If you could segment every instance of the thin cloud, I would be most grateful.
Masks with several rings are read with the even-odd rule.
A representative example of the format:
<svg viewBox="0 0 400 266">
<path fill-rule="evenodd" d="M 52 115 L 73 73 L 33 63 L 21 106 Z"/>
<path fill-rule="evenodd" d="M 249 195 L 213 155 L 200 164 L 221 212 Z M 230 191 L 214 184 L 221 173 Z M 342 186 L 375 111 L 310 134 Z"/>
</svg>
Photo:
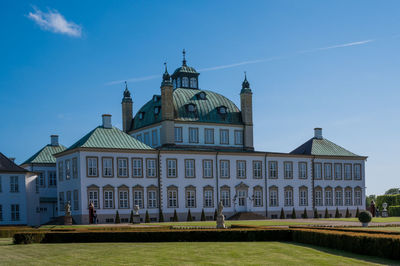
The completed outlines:
<svg viewBox="0 0 400 266">
<path fill-rule="evenodd" d="M 245 61 L 229 64 L 199 69 L 199 71 L 212 71 L 230 68 L 233 68 L 239 66 L 253 64 L 261 63 L 278 60 L 290 57 L 290 55 L 285 56 L 267 58 L 251 60 Z M 305 50 L 296 52 L 295 54 L 311 53 L 312 52 L 327 50 L 341 48 L 355 46 L 367 44 L 375 41 L 374 39 L 365 40 L 341 44 L 330 46 L 317 48 L 309 50 Z M 113 85 L 123 83 L 124 81 L 135 82 L 155 79 L 160 78 L 160 74 L 156 75 L 146 76 L 145 77 L 131 78 L 126 80 L 112 81 L 105 84 L 106 85 Z"/>
<path fill-rule="evenodd" d="M 74 37 L 81 37 L 82 33 L 82 27 L 78 25 L 73 22 L 67 21 L 62 14 L 60 14 L 57 10 L 53 9 L 49 9 L 47 13 L 42 11 L 36 7 L 33 7 L 34 11 L 28 13 L 27 17 L 32 20 L 43 30 L 50 31 L 56 33 L 63 34 Z"/>
</svg>

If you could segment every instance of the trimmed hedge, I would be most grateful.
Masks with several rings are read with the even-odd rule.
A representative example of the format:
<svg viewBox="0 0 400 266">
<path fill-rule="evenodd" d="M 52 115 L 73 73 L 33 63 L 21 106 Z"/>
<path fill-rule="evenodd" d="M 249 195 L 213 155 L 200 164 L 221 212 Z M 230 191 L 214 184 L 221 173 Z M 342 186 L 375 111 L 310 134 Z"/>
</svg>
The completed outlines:
<svg viewBox="0 0 400 266">
<path fill-rule="evenodd" d="M 388 207 L 392 206 L 396 206 L 400 205 L 400 194 L 396 194 L 394 195 L 385 195 L 377 196 L 376 201 L 376 207 L 380 209 L 382 209 L 382 205 L 385 201 L 388 205 Z"/>
<path fill-rule="evenodd" d="M 396 205 L 398 206 L 389 206 L 388 210 L 389 216 L 400 216 L 400 205 Z"/>
</svg>

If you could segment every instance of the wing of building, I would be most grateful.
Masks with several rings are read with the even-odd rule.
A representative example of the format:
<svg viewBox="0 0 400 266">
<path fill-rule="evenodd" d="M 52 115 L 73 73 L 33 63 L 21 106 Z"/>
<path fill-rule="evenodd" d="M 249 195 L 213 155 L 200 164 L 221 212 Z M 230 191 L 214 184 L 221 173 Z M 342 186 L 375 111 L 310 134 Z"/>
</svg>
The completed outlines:
<svg viewBox="0 0 400 266">
<path fill-rule="evenodd" d="M 126 85 L 122 101 L 122 130 L 112 126 L 111 115 L 103 115 L 102 123 L 69 147 L 51 155 L 56 158 L 56 165 L 52 164 L 56 173 L 58 216 L 63 216 L 65 203 L 70 201 L 73 218 L 76 223 L 113 223 L 117 210 L 123 222 L 128 222 L 131 211 L 137 204 L 142 221 L 147 211 L 152 221 L 158 221 L 162 211 L 164 220 L 169 221 L 176 210 L 180 220 L 186 220 L 189 209 L 195 221 L 199 220 L 203 209 L 208 219 L 212 219 L 217 204 L 222 201 L 227 218 L 243 213 L 251 213 L 268 218 L 280 218 L 282 214 L 291 217 L 293 210 L 299 218 L 305 211 L 311 218 L 315 211 L 320 215 L 334 215 L 337 209 L 343 216 L 348 211 L 354 216 L 357 209 L 364 209 L 365 193 L 365 156 L 359 156 L 324 138 L 320 128 L 316 128 L 312 138 L 289 153 L 258 151 L 254 148 L 253 133 L 253 123 L 252 90 L 246 76 L 238 91 L 240 95 L 240 108 L 226 97 L 211 90 L 201 89 L 198 72 L 188 65 L 184 54 L 182 65 L 170 75 L 166 67 L 161 79 L 160 94 L 149 95 L 149 100 L 134 113 L 133 96 Z M 89 207 L 92 203 L 95 211 L 89 215 Z M 35 161 L 30 159 L 27 164 Z"/>
</svg>

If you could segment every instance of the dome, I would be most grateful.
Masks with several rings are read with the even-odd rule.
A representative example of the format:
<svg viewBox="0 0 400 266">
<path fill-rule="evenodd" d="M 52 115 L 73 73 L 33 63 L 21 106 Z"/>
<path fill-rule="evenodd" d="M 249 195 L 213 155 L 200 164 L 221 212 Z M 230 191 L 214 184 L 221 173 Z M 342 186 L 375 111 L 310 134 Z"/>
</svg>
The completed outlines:
<svg viewBox="0 0 400 266">
<path fill-rule="evenodd" d="M 182 65 L 182 66 L 176 69 L 172 75 L 173 77 L 178 76 L 182 73 L 187 74 L 194 74 L 198 75 L 199 73 L 192 67 L 186 65 Z"/>
<path fill-rule="evenodd" d="M 242 124 L 241 114 L 239 109 L 231 100 L 220 94 L 206 90 L 178 88 L 173 91 L 174 119 L 177 122 L 182 121 L 229 124 Z M 152 99 L 145 104 L 135 115 L 131 130 L 137 129 L 157 123 L 162 121 L 161 97 L 159 95 L 155 95 Z"/>
</svg>

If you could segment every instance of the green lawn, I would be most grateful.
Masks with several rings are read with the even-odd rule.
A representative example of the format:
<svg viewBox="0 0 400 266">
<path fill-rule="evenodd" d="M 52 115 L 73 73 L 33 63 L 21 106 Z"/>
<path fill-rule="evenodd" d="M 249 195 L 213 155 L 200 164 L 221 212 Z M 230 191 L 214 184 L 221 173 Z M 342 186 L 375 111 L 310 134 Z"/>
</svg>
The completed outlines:
<svg viewBox="0 0 400 266">
<path fill-rule="evenodd" d="M 74 244 L 47 244 L 13 245 L 10 239 L 0 239 L 0 252 L 1 256 L 0 265 L 18 264 L 43 265 L 82 265 L 143 264 L 171 265 L 210 264 L 238 265 L 249 264 L 258 265 L 262 264 L 279 265 L 297 264 L 302 265 L 350 265 L 361 264 L 365 265 L 388 264 L 394 264 L 398 262 L 373 257 L 356 255 L 350 253 L 311 246 L 291 243 L 275 242 L 196 242 L 160 243 L 96 243 Z"/>
<path fill-rule="evenodd" d="M 368 230 L 372 230 L 387 231 L 396 232 L 400 232 L 400 227 L 389 227 L 384 226 L 380 227 L 354 227 L 354 229 Z"/>
<path fill-rule="evenodd" d="M 380 223 L 387 223 L 396 222 L 400 222 L 400 217 L 389 217 L 385 218 L 379 217 L 374 217 L 371 222 Z M 358 218 L 330 218 L 326 219 L 321 219 L 319 220 L 336 221 L 342 221 L 355 222 L 359 222 Z"/>
</svg>

